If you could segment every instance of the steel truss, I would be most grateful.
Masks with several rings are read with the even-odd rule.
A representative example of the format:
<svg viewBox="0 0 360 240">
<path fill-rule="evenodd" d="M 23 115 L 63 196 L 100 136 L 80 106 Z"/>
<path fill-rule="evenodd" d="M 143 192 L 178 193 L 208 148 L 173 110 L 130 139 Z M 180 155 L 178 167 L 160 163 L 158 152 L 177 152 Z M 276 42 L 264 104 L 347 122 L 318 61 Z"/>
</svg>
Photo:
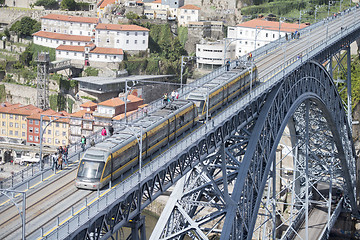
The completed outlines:
<svg viewBox="0 0 360 240">
<path fill-rule="evenodd" d="M 253 103 L 251 111 L 241 110 L 220 128 L 214 131 L 214 137 L 208 136 L 207 141 L 198 145 L 197 154 L 210 153 L 204 158 L 198 158 L 199 164 L 178 183 L 164 210 L 150 239 L 183 239 L 185 235 L 193 239 L 240 239 L 268 239 L 287 238 L 298 236 L 308 240 L 310 215 L 316 208 L 325 212 L 325 224 L 330 229 L 334 223 L 330 219 L 335 213 L 335 206 L 342 200 L 341 196 L 345 194 L 344 207 L 357 214 L 355 198 L 355 154 L 346 114 L 335 86 L 329 75 L 321 65 L 310 61 L 286 77 L 284 81 Z M 298 231 L 301 224 L 305 230 L 303 234 Z M 289 149 L 282 151 L 280 146 Z M 217 138 L 224 139 L 218 143 Z M 208 151 L 213 147 L 215 151 Z"/>
</svg>

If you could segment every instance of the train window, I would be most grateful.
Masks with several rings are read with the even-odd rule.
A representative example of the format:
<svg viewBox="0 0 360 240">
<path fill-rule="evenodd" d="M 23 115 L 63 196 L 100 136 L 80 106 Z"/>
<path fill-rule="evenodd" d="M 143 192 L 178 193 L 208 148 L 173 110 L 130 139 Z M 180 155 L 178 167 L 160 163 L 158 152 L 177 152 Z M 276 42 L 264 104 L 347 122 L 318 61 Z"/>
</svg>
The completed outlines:
<svg viewBox="0 0 360 240">
<path fill-rule="evenodd" d="M 103 170 L 104 164 L 103 162 L 99 162 L 84 160 L 82 160 L 79 167 L 78 173 L 78 177 L 81 177 L 89 179 L 100 179 L 101 175 Z"/>
<path fill-rule="evenodd" d="M 98 155 L 92 154 L 87 152 L 84 157 L 84 158 L 98 160 L 103 160 L 104 158 L 104 156 L 102 155 Z"/>
</svg>

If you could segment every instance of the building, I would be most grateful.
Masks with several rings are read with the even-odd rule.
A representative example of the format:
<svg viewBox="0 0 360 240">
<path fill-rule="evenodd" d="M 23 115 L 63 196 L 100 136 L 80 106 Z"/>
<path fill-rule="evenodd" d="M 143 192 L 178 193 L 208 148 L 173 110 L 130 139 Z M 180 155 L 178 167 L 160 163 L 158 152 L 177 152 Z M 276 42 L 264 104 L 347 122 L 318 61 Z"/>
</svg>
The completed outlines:
<svg viewBox="0 0 360 240">
<path fill-rule="evenodd" d="M 113 9 L 114 9 L 116 5 L 119 1 L 115 0 L 100 0 L 97 5 L 97 16 L 100 18 L 104 17 L 105 14 L 107 14 L 111 13 Z"/>
<path fill-rule="evenodd" d="M 223 65 L 225 60 L 228 59 L 234 59 L 236 55 L 236 44 L 234 43 L 230 44 L 226 44 L 225 40 L 221 40 L 221 41 L 201 43 L 200 44 L 196 44 L 196 52 L 197 60 L 196 58 L 197 68 L 198 68 L 211 70 L 220 66 Z M 223 54 L 225 50 L 226 54 Z"/>
<path fill-rule="evenodd" d="M 90 37 L 93 35 L 93 31 L 97 24 L 98 24 L 99 20 L 98 18 L 73 16 L 57 14 L 49 14 L 41 17 L 41 30 L 46 32 L 50 32 L 66 34 L 75 35 L 86 36 Z"/>
<path fill-rule="evenodd" d="M 189 23 L 199 21 L 199 13 L 201 9 L 201 8 L 194 5 L 188 4 L 189 5 L 185 5 L 179 8 L 178 13 L 178 25 L 181 26 L 188 26 Z"/>
<path fill-rule="evenodd" d="M 149 33 L 149 29 L 139 26 L 135 25 L 131 25 L 109 24 L 99 23 L 96 27 L 96 35 L 95 42 L 96 46 L 102 47 L 115 48 L 120 48 L 126 51 L 143 51 L 147 50 L 148 46 Z"/>
<path fill-rule="evenodd" d="M 232 41 L 236 42 L 236 52 L 235 57 L 246 55 L 257 48 L 259 48 L 271 42 L 279 39 L 279 37 L 285 37 L 286 34 L 290 35 L 294 32 L 306 27 L 306 24 L 298 24 L 281 22 L 269 21 L 262 18 L 260 19 L 254 19 L 228 28 L 228 44 Z"/>
<path fill-rule="evenodd" d="M 5 102 L 0 105 L 0 111 L 1 117 L 0 115 L 1 126 L 0 137 L 6 137 L 16 139 L 20 139 L 25 142 L 27 141 L 27 117 L 32 114 L 41 112 L 43 110 L 32 105 L 13 104 Z M 33 128 L 33 131 L 39 131 L 39 127 L 37 130 Z"/>
<path fill-rule="evenodd" d="M 69 114 L 65 112 L 57 112 L 51 109 L 49 109 L 39 113 L 34 113 L 27 117 L 28 124 L 27 125 L 28 129 L 27 134 L 27 143 L 36 145 L 40 144 L 40 140 L 41 116 L 44 115 L 42 119 L 43 133 L 43 146 L 55 147 L 64 146 L 69 144 Z"/>
<path fill-rule="evenodd" d="M 87 101 L 89 102 L 86 102 L 80 105 L 80 109 L 82 110 L 91 111 L 95 111 L 97 107 L 97 104 L 91 101 Z"/>
<path fill-rule="evenodd" d="M 43 46 L 52 48 L 56 48 L 60 46 L 60 45 L 77 46 L 85 46 L 92 42 L 91 37 L 87 36 L 74 35 L 57 33 L 41 31 L 40 31 L 33 34 L 33 41 L 35 44 Z"/>
</svg>

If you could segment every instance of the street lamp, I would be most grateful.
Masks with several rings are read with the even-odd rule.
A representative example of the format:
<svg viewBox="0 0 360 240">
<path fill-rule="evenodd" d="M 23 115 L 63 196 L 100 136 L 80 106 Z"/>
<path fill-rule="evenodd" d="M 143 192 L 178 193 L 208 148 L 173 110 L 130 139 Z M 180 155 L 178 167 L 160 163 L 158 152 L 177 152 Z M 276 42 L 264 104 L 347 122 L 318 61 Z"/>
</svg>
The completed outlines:
<svg viewBox="0 0 360 240">
<path fill-rule="evenodd" d="M 18 210 L 19 212 L 20 217 L 22 221 L 22 240 L 25 240 L 25 236 L 26 212 L 26 192 L 22 191 L 13 190 L 5 189 L 1 189 L 1 193 L 3 194 L 11 200 L 14 204 Z M 15 201 L 14 200 L 14 193 L 21 194 L 23 195 L 22 208 L 22 210 L 20 210 L 20 209 L 17 202 Z M 11 195 L 9 194 L 7 193 L 11 193 Z"/>
<path fill-rule="evenodd" d="M 70 118 L 67 116 L 61 116 L 45 115 L 41 115 L 40 118 L 40 169 L 42 172 L 43 168 L 43 160 L 42 155 L 43 139 L 43 135 L 47 127 L 53 122 L 59 119 L 64 118 Z M 43 117 L 49 117 L 50 121 L 46 124 L 45 128 L 43 130 Z"/>
<path fill-rule="evenodd" d="M 125 107 L 124 111 L 125 111 L 124 113 L 125 123 L 127 123 L 127 115 L 126 117 L 127 112 L 127 108 L 128 92 L 128 84 L 127 86 L 128 79 L 125 79 L 125 94 L 124 103 L 125 103 L 124 107 Z M 130 91 L 134 85 L 135 86 L 136 83 L 133 82 L 133 85 L 130 87 L 129 88 Z"/>
</svg>

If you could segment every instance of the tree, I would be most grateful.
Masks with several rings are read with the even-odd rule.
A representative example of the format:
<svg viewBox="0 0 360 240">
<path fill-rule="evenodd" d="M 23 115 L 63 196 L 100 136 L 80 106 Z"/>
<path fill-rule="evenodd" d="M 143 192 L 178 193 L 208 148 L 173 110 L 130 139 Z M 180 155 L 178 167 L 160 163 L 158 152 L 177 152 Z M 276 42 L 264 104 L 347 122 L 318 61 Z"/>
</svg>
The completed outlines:
<svg viewBox="0 0 360 240">
<path fill-rule="evenodd" d="M 15 32 L 22 37 L 25 37 L 30 36 L 34 33 L 40 30 L 40 23 L 33 19 L 29 17 L 24 17 L 19 21 L 15 22 L 11 27 L 10 30 Z"/>
<path fill-rule="evenodd" d="M 59 3 L 55 0 L 38 0 L 35 2 L 35 6 L 44 6 L 45 9 L 58 9 L 59 7 Z"/>
<path fill-rule="evenodd" d="M 10 40 L 10 32 L 8 28 L 6 27 L 4 31 L 4 33 L 8 41 Z"/>
<path fill-rule="evenodd" d="M 63 0 L 61 3 L 60 7 L 62 8 L 60 9 L 72 11 L 76 10 L 77 6 L 76 2 L 73 0 Z"/>
</svg>

